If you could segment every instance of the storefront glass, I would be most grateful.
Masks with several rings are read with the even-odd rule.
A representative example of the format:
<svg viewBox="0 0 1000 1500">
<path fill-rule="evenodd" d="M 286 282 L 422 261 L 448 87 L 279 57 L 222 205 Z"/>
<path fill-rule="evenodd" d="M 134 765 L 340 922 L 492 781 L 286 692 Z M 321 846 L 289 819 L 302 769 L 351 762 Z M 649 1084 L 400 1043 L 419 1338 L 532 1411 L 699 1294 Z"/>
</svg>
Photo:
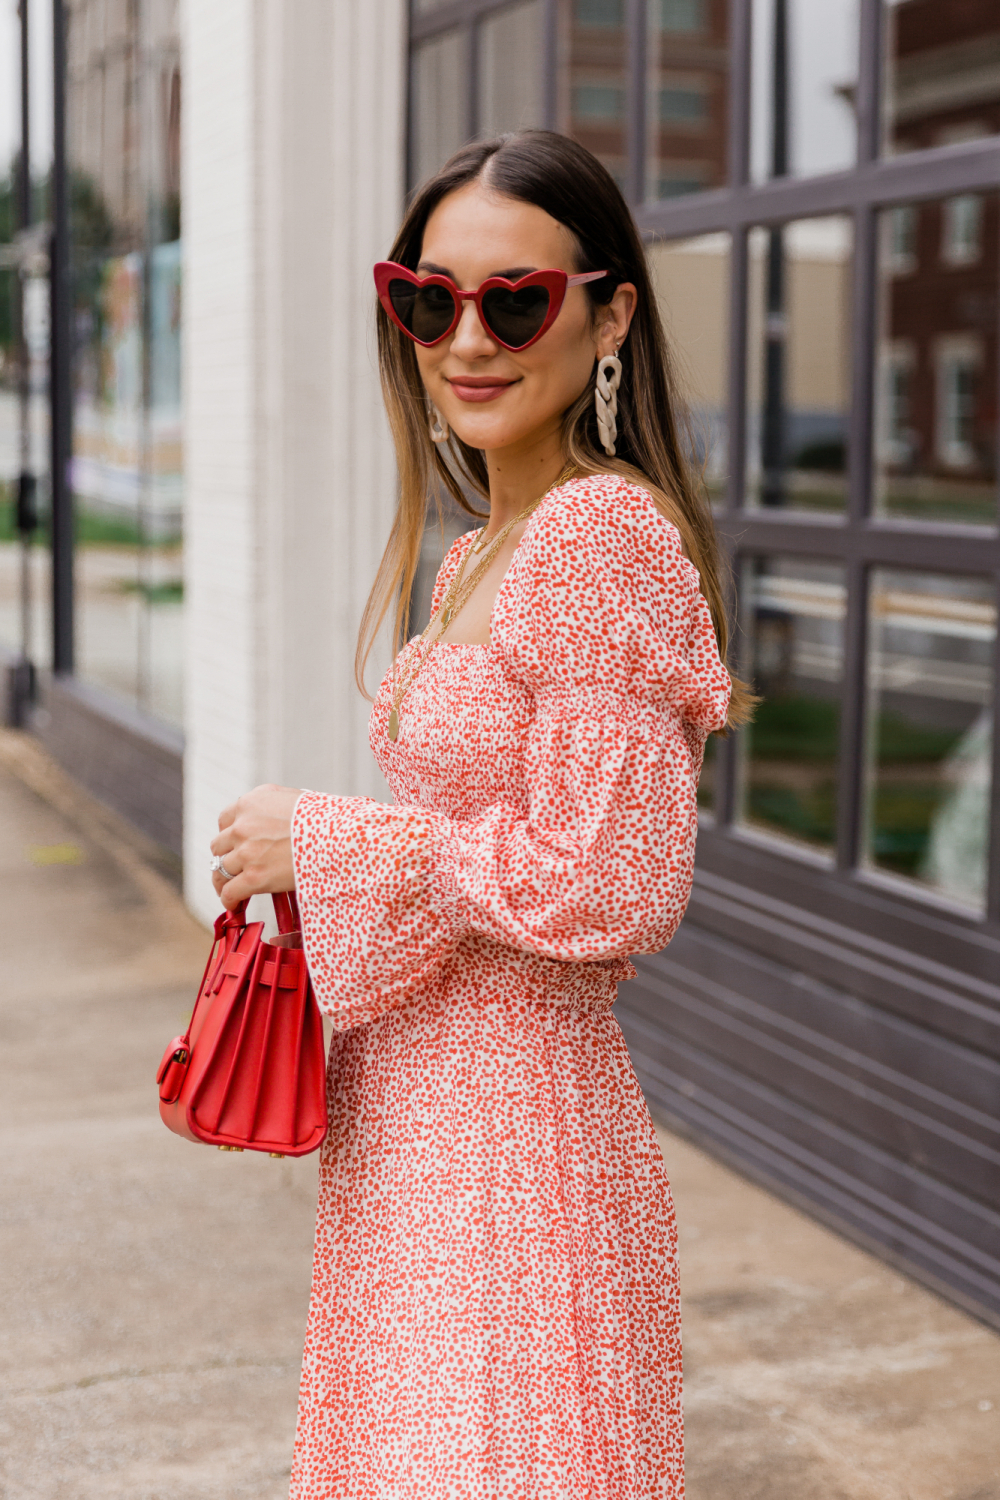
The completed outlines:
<svg viewBox="0 0 1000 1500">
<path fill-rule="evenodd" d="M 726 155 L 729 87 L 728 0 L 655 0 L 647 7 L 647 130 L 645 198 L 652 203 L 725 184 L 727 168 Z"/>
<path fill-rule="evenodd" d="M 740 821 L 746 827 L 832 855 L 836 832 L 837 778 L 844 652 L 845 587 L 843 569 L 837 565 L 783 557 L 749 559 L 744 568 L 741 615 L 746 638 L 744 673 L 762 699 L 753 722 L 741 736 L 739 791 Z"/>
<path fill-rule="evenodd" d="M 859 0 L 754 0 L 753 15 L 751 167 L 754 182 L 782 176 L 804 177 L 851 168 L 857 154 L 857 132 L 854 99 L 858 66 Z"/>
<path fill-rule="evenodd" d="M 752 230 L 750 239 L 747 394 L 747 500 L 751 505 L 841 513 L 845 507 L 850 383 L 852 223 L 845 215 Z"/>
<path fill-rule="evenodd" d="M 996 193 L 965 193 L 943 200 L 904 204 L 884 210 L 879 223 L 880 319 L 877 358 L 875 473 L 876 509 L 881 515 L 935 521 L 992 524 L 997 514 L 998 292 L 1000 288 L 1000 199 Z"/>
<path fill-rule="evenodd" d="M 886 37 L 886 83 L 883 114 L 885 150 L 890 154 L 937 146 L 961 144 L 1000 133 L 1000 11 L 995 0 L 963 0 L 959 3 L 943 4 L 938 0 L 887 0 L 884 21 Z"/>
<path fill-rule="evenodd" d="M 72 482 L 76 517 L 76 602 L 77 674 L 160 719 L 180 727 L 182 712 L 182 565 L 183 465 L 181 413 L 181 259 L 179 191 L 180 76 L 176 8 L 169 6 L 148 14 L 93 0 L 72 9 L 68 34 L 68 141 L 71 153 L 72 264 L 75 295 Z M 106 109 L 111 96 L 120 102 L 117 112 Z"/>
<path fill-rule="evenodd" d="M 990 580 L 881 568 L 873 573 L 869 598 L 869 704 L 867 746 L 866 860 L 873 869 L 895 875 L 976 910 L 982 910 L 986 891 L 992 752 L 992 689 L 997 621 L 995 590 Z"/>
</svg>

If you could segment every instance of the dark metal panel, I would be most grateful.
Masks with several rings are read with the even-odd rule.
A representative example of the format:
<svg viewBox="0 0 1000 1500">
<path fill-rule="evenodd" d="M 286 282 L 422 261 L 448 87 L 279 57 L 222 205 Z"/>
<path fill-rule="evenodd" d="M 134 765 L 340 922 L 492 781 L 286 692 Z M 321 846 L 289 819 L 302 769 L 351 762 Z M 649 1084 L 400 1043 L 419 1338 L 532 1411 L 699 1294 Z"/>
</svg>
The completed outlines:
<svg viewBox="0 0 1000 1500">
<path fill-rule="evenodd" d="M 690 911 L 698 925 L 730 936 L 752 950 L 774 956 L 796 968 L 818 973 L 845 988 L 995 1056 L 1000 1056 L 1000 929 L 941 908 L 915 894 L 911 900 L 880 882 L 815 867 L 754 839 L 704 829 L 699 835 L 699 859 Z"/>
<path fill-rule="evenodd" d="M 1000 1326 L 1000 1265 L 994 1252 L 1000 1240 L 1000 1215 L 797 1104 L 683 1042 L 664 1036 L 659 1019 L 633 998 L 632 986 L 625 986 L 616 1008 L 640 1081 L 655 1116 L 730 1161 L 733 1165 L 893 1262 L 984 1319 Z"/>
<path fill-rule="evenodd" d="M 1000 1063 L 894 1018 L 828 984 L 742 950 L 737 944 L 687 925 L 671 954 L 640 962 L 638 980 L 629 988 L 644 995 L 666 1036 L 679 1039 L 882 1148 L 1000 1211 Z"/>
</svg>

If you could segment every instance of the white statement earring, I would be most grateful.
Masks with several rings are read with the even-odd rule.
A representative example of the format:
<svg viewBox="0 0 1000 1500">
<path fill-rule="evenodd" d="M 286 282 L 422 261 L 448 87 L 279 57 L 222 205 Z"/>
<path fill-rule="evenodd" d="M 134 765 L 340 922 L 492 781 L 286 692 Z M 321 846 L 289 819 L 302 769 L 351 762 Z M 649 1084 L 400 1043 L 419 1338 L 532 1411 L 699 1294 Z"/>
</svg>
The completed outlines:
<svg viewBox="0 0 1000 1500">
<path fill-rule="evenodd" d="M 595 391 L 595 403 L 599 436 L 606 456 L 614 456 L 617 433 L 617 391 L 621 382 L 622 365 L 617 356 L 617 346 L 614 355 L 603 356 L 598 363 Z"/>
<path fill-rule="evenodd" d="M 432 402 L 429 423 L 429 429 L 431 440 L 437 444 L 444 443 L 449 439 L 450 431 L 448 424 L 436 406 Z"/>
</svg>

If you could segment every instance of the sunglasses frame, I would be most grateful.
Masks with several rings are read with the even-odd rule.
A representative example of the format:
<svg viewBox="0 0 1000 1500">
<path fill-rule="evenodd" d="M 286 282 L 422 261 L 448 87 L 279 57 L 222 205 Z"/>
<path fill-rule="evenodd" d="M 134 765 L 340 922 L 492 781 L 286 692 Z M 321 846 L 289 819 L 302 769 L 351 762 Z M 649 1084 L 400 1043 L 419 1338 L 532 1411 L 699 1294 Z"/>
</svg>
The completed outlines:
<svg viewBox="0 0 1000 1500">
<path fill-rule="evenodd" d="M 471 300 L 475 302 L 480 321 L 490 338 L 511 352 L 521 352 L 539 340 L 552 325 L 561 309 L 567 288 L 595 281 L 611 274 L 606 270 L 570 275 L 563 270 L 551 269 L 533 271 L 514 282 L 499 276 L 486 278 L 476 290 L 462 290 L 447 276 L 435 273 L 421 278 L 405 267 L 390 261 L 376 263 L 374 270 L 375 284 L 380 303 L 393 324 L 414 342 L 426 348 L 434 347 L 453 333 L 462 316 L 463 302 Z M 545 318 L 537 333 L 523 344 L 511 345 L 498 336 L 484 315 L 482 301 L 486 292 L 495 287 L 516 291 L 529 286 L 542 286 L 549 292 L 549 307 Z M 448 328 L 438 337 L 429 341 L 420 340 L 404 325 L 396 313 L 389 294 L 389 283 L 400 278 L 419 288 L 434 285 L 445 287 L 455 299 L 455 314 Z"/>
</svg>

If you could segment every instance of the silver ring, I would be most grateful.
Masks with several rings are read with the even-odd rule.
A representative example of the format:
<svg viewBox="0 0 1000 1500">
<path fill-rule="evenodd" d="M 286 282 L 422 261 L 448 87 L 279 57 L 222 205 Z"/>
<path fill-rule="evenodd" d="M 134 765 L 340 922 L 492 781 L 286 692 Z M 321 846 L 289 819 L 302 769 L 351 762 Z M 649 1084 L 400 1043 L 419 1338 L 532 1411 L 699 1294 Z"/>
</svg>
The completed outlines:
<svg viewBox="0 0 1000 1500">
<path fill-rule="evenodd" d="M 210 863 L 210 868 L 213 873 L 219 873 L 223 875 L 226 880 L 236 878 L 226 868 L 221 857 L 217 856 L 213 856 Z"/>
</svg>

